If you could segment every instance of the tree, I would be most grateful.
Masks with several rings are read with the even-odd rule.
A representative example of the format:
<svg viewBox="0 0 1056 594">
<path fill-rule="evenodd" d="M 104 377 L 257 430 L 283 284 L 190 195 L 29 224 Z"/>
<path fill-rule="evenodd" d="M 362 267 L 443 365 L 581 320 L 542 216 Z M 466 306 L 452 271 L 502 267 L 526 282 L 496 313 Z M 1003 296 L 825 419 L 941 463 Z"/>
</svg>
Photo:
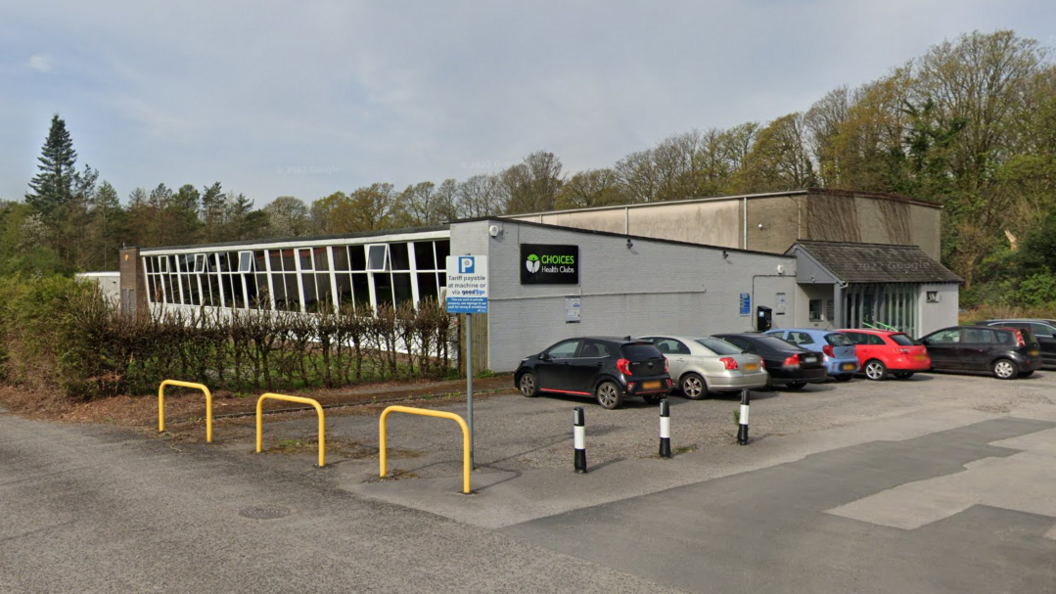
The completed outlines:
<svg viewBox="0 0 1056 594">
<path fill-rule="evenodd" d="M 498 177 L 494 175 L 480 174 L 469 178 L 457 185 L 457 201 L 459 218 L 471 218 L 486 217 L 501 214 L 503 206 L 503 191 Z"/>
<path fill-rule="evenodd" d="M 76 162 L 77 154 L 73 147 L 72 139 L 66 127 L 65 121 L 55 114 L 52 118 L 48 135 L 42 148 L 42 153 L 38 160 L 38 174 L 34 176 L 29 185 L 32 191 L 25 195 L 25 201 L 35 212 L 41 214 L 47 220 L 52 221 L 61 216 L 61 210 L 73 200 L 75 184 L 77 180 Z"/>
<path fill-rule="evenodd" d="M 834 142 L 848 118 L 848 111 L 850 104 L 850 92 L 847 86 L 841 86 L 825 95 L 822 99 L 814 103 L 804 116 L 804 127 L 807 135 L 806 140 L 811 156 L 814 162 L 819 184 L 823 186 L 838 187 L 841 173 L 841 163 L 835 151 Z"/>
<path fill-rule="evenodd" d="M 279 196 L 262 210 L 268 217 L 270 231 L 277 237 L 299 237 L 307 235 L 311 227 L 311 222 L 307 205 L 301 200 L 292 196 Z"/>
<path fill-rule="evenodd" d="M 745 159 L 743 168 L 738 174 L 737 191 L 742 192 L 759 192 L 809 187 L 814 185 L 815 178 L 813 166 L 805 147 L 802 118 L 799 114 L 789 114 L 773 121 L 758 133 L 755 143 Z"/>
<path fill-rule="evenodd" d="M 623 191 L 623 195 L 632 203 L 641 203 L 654 201 L 657 197 L 660 185 L 659 176 L 654 165 L 652 151 L 646 150 L 631 153 L 616 163 L 614 169 Z"/>
<path fill-rule="evenodd" d="M 393 209 L 396 199 L 392 184 L 384 183 L 376 183 L 369 186 L 358 188 L 350 195 L 351 205 L 350 211 L 343 213 L 345 223 L 350 231 L 369 231 L 390 228 L 393 223 Z"/>
<path fill-rule="evenodd" d="M 563 209 L 584 208 L 613 205 L 622 203 L 623 199 L 617 175 L 610 169 L 590 169 L 573 175 L 563 184 L 557 200 L 557 207 Z"/>
<path fill-rule="evenodd" d="M 204 241 L 209 242 L 215 242 L 220 240 L 219 233 L 224 221 L 225 198 L 220 181 L 215 183 L 210 186 L 204 187 L 201 196 L 201 218 L 203 225 Z"/>
<path fill-rule="evenodd" d="M 431 182 L 422 182 L 417 184 L 409 185 L 395 199 L 393 210 L 393 222 L 396 227 L 417 227 L 437 225 L 443 220 L 441 212 L 441 196 L 437 193 L 435 185 Z"/>
<path fill-rule="evenodd" d="M 561 175 L 562 165 L 559 159 L 551 152 L 540 151 L 528 155 L 521 164 L 514 165 L 502 172 L 499 177 L 505 193 L 505 203 L 502 210 L 508 214 L 547 211 L 552 210 L 556 207 L 558 193 L 562 183 Z"/>
<path fill-rule="evenodd" d="M 340 209 L 345 208 L 350 204 L 348 196 L 343 192 L 336 192 L 328 196 L 315 200 L 310 209 L 310 216 L 312 227 L 315 233 L 326 235 L 347 231 L 348 229 L 338 229 L 337 213 Z"/>
<path fill-rule="evenodd" d="M 118 265 L 118 250 L 127 237 L 126 223 L 127 213 L 122 209 L 116 189 L 105 180 L 94 193 L 89 205 L 89 220 L 85 232 L 87 239 L 87 248 L 83 258 L 82 269 L 91 271 L 116 269 Z"/>
</svg>

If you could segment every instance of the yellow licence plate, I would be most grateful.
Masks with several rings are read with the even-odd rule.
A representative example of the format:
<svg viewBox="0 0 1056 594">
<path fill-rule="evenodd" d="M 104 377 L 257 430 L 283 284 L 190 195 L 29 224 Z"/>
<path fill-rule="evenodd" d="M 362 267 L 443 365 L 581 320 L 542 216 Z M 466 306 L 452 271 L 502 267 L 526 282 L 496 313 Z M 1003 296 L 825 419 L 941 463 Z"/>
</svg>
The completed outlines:
<svg viewBox="0 0 1056 594">
<path fill-rule="evenodd" d="M 642 385 L 643 389 L 658 389 L 662 386 L 660 381 L 649 381 L 647 382 L 643 382 Z"/>
<path fill-rule="evenodd" d="M 1037 356 L 1041 353 L 1040 352 L 1036 350 L 1031 350 L 1033 351 L 1029 351 L 1029 355 L 1032 356 Z"/>
<path fill-rule="evenodd" d="M 744 365 L 744 369 L 749 371 L 753 371 L 758 369 L 759 368 L 758 364 L 754 363 L 748 363 Z"/>
<path fill-rule="evenodd" d="M 844 363 L 841 368 L 845 371 L 853 371 L 855 370 L 857 366 L 855 364 L 851 363 Z"/>
</svg>

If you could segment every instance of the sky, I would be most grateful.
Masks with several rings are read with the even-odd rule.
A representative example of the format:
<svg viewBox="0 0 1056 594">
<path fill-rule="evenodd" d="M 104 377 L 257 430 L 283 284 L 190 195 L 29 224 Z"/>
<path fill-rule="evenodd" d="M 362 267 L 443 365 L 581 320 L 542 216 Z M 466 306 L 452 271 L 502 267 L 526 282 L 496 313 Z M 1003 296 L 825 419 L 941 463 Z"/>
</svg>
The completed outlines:
<svg viewBox="0 0 1056 594">
<path fill-rule="evenodd" d="M 263 206 L 278 196 L 291 195 L 306 201 L 383 181 L 402 189 L 410 184 L 498 172 L 536 151 L 554 152 L 567 173 L 610 166 L 631 152 L 647 149 L 672 134 L 767 121 L 806 109 L 832 89 L 874 81 L 941 42 L 975 31 L 1008 30 L 1056 48 L 1056 3 L 1051 0 L 713 0 L 472 2 L 215 0 L 75 2 L 0 0 L 0 199 L 21 200 L 32 177 L 54 113 L 64 118 L 78 155 L 78 167 L 88 164 L 115 187 L 124 202 L 135 187 L 221 184 Z"/>
</svg>

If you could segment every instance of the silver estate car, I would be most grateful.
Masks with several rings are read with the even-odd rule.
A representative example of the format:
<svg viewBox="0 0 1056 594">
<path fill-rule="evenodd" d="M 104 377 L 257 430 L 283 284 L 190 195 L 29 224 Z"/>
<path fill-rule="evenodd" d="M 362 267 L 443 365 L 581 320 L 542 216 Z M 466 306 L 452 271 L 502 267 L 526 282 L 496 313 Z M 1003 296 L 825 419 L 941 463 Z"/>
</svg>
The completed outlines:
<svg viewBox="0 0 1056 594">
<path fill-rule="evenodd" d="M 709 392 L 733 392 L 745 389 L 759 389 L 768 385 L 769 376 L 759 355 L 744 352 L 739 348 L 721 339 L 709 337 L 665 336 L 652 335 L 641 338 L 653 342 L 668 359 L 670 376 L 683 395 L 691 399 L 706 398 Z"/>
</svg>

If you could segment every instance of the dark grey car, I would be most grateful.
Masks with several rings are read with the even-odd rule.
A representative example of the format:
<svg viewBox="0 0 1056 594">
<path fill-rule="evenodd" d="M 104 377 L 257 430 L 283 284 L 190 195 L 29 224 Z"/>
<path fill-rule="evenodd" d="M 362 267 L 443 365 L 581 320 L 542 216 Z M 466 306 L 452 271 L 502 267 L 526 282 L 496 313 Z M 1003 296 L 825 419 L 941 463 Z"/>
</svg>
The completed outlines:
<svg viewBox="0 0 1056 594">
<path fill-rule="evenodd" d="M 1040 345 L 1043 369 L 1056 369 L 1056 320 L 1019 318 L 1021 319 L 1000 319 L 988 320 L 978 323 L 981 325 L 1029 329 L 1038 341 Z"/>
</svg>

